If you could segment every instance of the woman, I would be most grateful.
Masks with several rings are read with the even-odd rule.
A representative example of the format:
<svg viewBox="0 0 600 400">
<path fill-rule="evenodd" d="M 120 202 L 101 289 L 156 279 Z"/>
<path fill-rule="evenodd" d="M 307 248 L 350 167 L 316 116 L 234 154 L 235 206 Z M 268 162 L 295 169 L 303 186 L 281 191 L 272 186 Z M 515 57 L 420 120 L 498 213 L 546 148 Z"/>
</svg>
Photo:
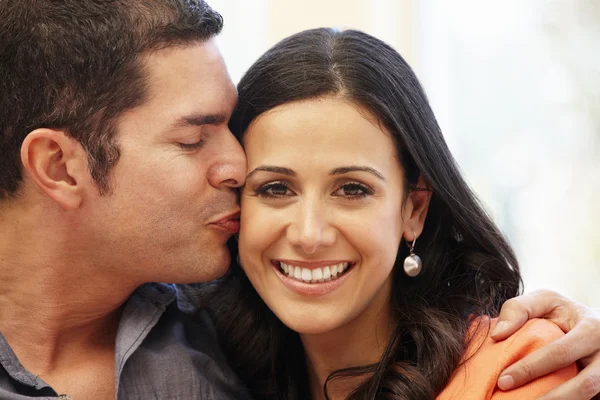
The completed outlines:
<svg viewBox="0 0 600 400">
<path fill-rule="evenodd" d="M 230 124 L 247 151 L 249 174 L 242 196 L 242 213 L 239 250 L 244 273 L 236 266 L 224 282 L 214 315 L 232 364 L 257 399 L 379 398 L 396 399 L 471 398 L 498 394 L 495 385 L 499 368 L 489 364 L 491 356 L 508 352 L 519 355 L 561 335 L 559 328 L 546 322 L 532 321 L 519 334 L 521 341 L 514 347 L 492 348 L 486 337 L 501 304 L 519 293 L 521 279 L 514 253 L 460 176 L 417 79 L 399 54 L 380 41 L 361 32 L 321 29 L 299 33 L 277 44 L 254 64 L 239 84 L 239 104 Z M 540 394 L 576 373 L 572 365 L 517 392 L 507 392 L 512 398 Z M 484 378 L 491 377 L 492 387 L 479 385 L 480 394 L 461 391 L 478 383 L 466 378 L 482 370 Z"/>
</svg>

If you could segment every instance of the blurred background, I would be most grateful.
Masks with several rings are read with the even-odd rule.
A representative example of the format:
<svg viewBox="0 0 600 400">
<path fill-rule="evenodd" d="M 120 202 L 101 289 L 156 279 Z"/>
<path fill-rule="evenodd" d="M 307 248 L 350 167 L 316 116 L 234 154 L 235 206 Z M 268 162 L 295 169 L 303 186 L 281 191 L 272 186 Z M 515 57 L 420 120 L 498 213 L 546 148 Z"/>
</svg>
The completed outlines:
<svg viewBox="0 0 600 400">
<path fill-rule="evenodd" d="M 237 82 L 252 62 L 271 46 L 288 35 L 309 28 L 325 26 L 359 29 L 383 39 L 399 51 L 414 69 L 425 88 L 448 143 L 467 179 L 513 245 L 521 262 L 526 291 L 549 288 L 592 306 L 600 307 L 600 150 L 600 0 L 507 0 L 503 1 L 473 0 L 230 0 L 207 0 L 225 18 L 225 26 L 220 42 L 233 79 Z"/>
</svg>

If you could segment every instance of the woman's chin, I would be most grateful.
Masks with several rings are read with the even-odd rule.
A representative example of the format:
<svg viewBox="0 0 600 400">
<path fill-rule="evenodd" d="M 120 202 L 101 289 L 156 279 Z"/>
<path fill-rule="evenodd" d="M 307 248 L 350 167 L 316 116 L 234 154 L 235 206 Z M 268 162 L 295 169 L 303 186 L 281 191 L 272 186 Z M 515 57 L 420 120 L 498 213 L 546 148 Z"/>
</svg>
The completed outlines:
<svg viewBox="0 0 600 400">
<path fill-rule="evenodd" d="M 278 318 L 290 329 L 300 334 L 312 335 L 323 334 L 333 331 L 343 325 L 342 321 L 337 319 L 321 315 L 317 318 L 304 316 L 292 315 L 277 315 Z"/>
</svg>

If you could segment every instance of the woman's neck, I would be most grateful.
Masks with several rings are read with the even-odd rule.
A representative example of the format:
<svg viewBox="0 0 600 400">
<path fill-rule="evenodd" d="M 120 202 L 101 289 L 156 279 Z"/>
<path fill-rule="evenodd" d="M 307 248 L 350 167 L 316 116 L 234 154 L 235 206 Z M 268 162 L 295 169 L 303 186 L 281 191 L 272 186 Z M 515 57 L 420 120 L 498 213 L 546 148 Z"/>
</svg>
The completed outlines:
<svg viewBox="0 0 600 400">
<path fill-rule="evenodd" d="M 379 361 L 391 337 L 394 327 L 394 323 L 389 304 L 391 292 L 391 280 L 389 280 L 367 307 L 356 317 L 348 323 L 332 331 L 315 334 L 300 334 L 307 358 L 308 376 L 313 400 L 320 400 L 325 398 L 323 389 L 328 376 L 334 371 L 345 368 L 369 365 Z M 363 375 L 358 377 L 334 379 L 328 383 L 328 393 L 331 400 L 344 399 L 369 376 Z"/>
</svg>

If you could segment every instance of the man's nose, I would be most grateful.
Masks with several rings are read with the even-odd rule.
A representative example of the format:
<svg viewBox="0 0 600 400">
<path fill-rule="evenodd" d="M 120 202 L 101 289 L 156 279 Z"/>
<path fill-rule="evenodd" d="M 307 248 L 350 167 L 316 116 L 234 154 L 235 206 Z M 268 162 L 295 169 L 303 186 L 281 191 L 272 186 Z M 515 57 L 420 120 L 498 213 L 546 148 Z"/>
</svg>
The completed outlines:
<svg viewBox="0 0 600 400">
<path fill-rule="evenodd" d="M 208 174 L 210 184 L 215 187 L 226 187 L 235 188 L 244 186 L 247 169 L 247 161 L 243 150 L 240 144 L 230 131 L 227 128 L 227 133 L 223 136 L 217 163 L 213 164 Z"/>
</svg>

